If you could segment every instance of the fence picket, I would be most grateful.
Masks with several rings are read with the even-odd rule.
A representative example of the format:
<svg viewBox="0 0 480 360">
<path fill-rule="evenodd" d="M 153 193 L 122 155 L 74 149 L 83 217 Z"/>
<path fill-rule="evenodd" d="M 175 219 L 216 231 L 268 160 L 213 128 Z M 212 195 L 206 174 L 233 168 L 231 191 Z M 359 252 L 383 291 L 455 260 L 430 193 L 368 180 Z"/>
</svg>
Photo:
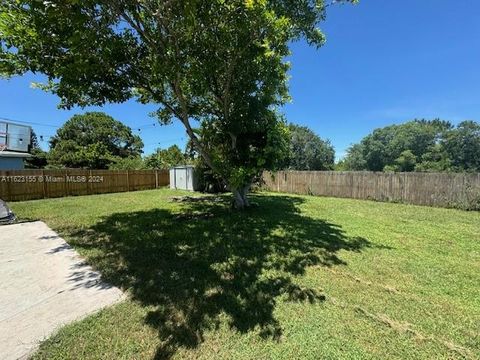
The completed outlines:
<svg viewBox="0 0 480 360">
<path fill-rule="evenodd" d="M 73 195 L 83 195 L 120 192 L 148 189 L 154 189 L 163 186 L 169 185 L 169 170 L 144 170 L 126 172 L 102 170 L 92 170 L 70 169 L 68 170 L 14 170 L 4 171 L 0 170 L 0 199 L 7 201 L 19 201 L 55 197 L 61 197 Z"/>
<path fill-rule="evenodd" d="M 270 191 L 285 192 L 301 194 L 312 194 L 320 196 L 326 196 L 383 201 L 392 201 L 413 204 L 447 207 L 464 205 L 466 200 L 480 203 L 480 174 L 470 174 L 460 173 L 456 174 L 440 173 L 397 173 L 365 172 L 301 171 L 279 171 L 273 175 L 268 172 L 263 173 L 264 189 Z"/>
</svg>

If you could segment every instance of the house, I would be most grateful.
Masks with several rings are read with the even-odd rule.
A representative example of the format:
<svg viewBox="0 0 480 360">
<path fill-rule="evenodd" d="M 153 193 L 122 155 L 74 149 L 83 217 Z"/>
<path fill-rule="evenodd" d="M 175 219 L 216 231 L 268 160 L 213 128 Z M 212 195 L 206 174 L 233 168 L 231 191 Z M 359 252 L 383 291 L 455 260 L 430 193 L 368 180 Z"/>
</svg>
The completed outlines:
<svg viewBox="0 0 480 360">
<path fill-rule="evenodd" d="M 0 121 L 0 170 L 19 170 L 24 169 L 24 159 L 31 157 L 29 151 L 31 140 L 31 128 L 28 126 L 16 124 L 8 122 Z"/>
<path fill-rule="evenodd" d="M 20 170 L 24 169 L 24 160 L 32 156 L 32 155 L 28 153 L 16 152 L 3 150 L 5 151 L 0 151 L 0 170 Z"/>
</svg>

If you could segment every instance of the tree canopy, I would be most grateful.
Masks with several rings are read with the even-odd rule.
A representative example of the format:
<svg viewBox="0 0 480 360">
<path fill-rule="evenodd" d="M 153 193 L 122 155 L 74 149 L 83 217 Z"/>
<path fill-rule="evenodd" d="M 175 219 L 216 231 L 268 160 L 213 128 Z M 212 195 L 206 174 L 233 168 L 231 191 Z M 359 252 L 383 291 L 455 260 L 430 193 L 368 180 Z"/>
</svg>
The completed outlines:
<svg viewBox="0 0 480 360">
<path fill-rule="evenodd" d="M 187 164 L 189 161 L 186 156 L 177 145 L 173 145 L 166 149 L 157 149 L 152 155 L 146 156 L 144 160 L 146 168 L 151 169 L 168 169 L 174 166 Z"/>
<path fill-rule="evenodd" d="M 146 168 L 145 162 L 143 158 L 139 156 L 129 156 L 131 157 L 121 158 L 117 158 L 112 162 L 108 165 L 108 169 L 111 170 L 145 170 Z"/>
<path fill-rule="evenodd" d="M 467 170 L 480 172 L 480 124 L 473 121 L 465 121 L 460 123 L 457 127 L 446 132 L 442 138 L 441 143 L 447 157 L 451 163 L 451 167 L 456 170 Z"/>
<path fill-rule="evenodd" d="M 25 162 L 25 167 L 28 169 L 40 169 L 44 168 L 47 164 L 47 152 L 41 149 L 38 138 L 34 130 L 31 128 L 30 144 L 29 153 L 33 156 L 26 159 Z"/>
<path fill-rule="evenodd" d="M 294 170 L 332 170 L 334 165 L 335 155 L 334 148 L 328 140 L 323 140 L 310 129 L 304 126 L 300 126 L 293 124 L 289 124 L 290 138 L 290 154 L 287 167 Z"/>
<path fill-rule="evenodd" d="M 56 135 L 50 141 L 50 151 L 48 155 L 49 164 L 56 166 L 72 168 L 106 169 L 117 160 L 122 158 L 139 157 L 142 152 L 143 144 L 139 136 L 133 135 L 131 129 L 123 124 L 104 113 L 98 112 L 88 112 L 82 115 L 75 115 L 70 119 L 58 130 Z"/>
<path fill-rule="evenodd" d="M 187 0 L 177 1 L 139 0 L 57 0 L 47 1 L 25 0 L 3 0 L 0 5 L 0 73 L 8 76 L 31 71 L 43 73 L 48 77 L 48 82 L 38 86 L 59 95 L 61 107 L 100 105 L 110 102 L 122 102 L 134 98 L 142 103 L 156 104 L 158 108 L 154 114 L 163 123 L 169 123 L 174 117 L 183 124 L 195 148 L 209 167 L 227 182 L 234 193 L 238 208 L 248 205 L 246 195 L 253 179 L 265 168 L 273 169 L 283 162 L 284 150 L 281 146 L 287 136 L 285 125 L 274 109 L 288 100 L 287 81 L 288 63 L 284 60 L 289 53 L 288 44 L 303 37 L 309 44 L 319 47 L 326 40 L 317 25 L 325 19 L 327 4 L 320 0 L 293 1 L 289 0 L 213 0 L 209 1 Z"/>
<path fill-rule="evenodd" d="M 398 125 L 393 125 L 375 130 L 349 149 L 343 163 L 348 170 L 398 171 L 480 171 L 480 125 L 473 121 L 463 121 L 455 127 L 449 122 L 436 119 L 434 120 L 415 120 Z"/>
</svg>

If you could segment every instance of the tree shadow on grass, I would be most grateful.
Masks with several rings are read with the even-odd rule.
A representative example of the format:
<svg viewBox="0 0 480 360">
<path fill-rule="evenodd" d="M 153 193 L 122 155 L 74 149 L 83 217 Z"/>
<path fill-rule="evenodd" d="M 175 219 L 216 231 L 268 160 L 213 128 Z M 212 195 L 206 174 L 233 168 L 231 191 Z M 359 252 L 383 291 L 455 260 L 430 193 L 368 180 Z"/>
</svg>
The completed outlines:
<svg viewBox="0 0 480 360">
<path fill-rule="evenodd" d="M 348 237 L 337 225 L 302 215 L 298 209 L 303 198 L 284 196 L 256 196 L 259 207 L 243 212 L 230 210 L 227 197 L 220 201 L 188 201 L 182 204 L 179 210 L 171 211 L 160 209 L 142 212 L 112 214 L 87 230 L 72 234 L 74 247 L 89 249 L 89 262 L 101 272 L 104 280 L 129 291 L 134 299 L 143 305 L 152 307 L 145 322 L 157 330 L 162 344 L 157 351 L 156 358 L 169 358 L 180 347 L 194 348 L 202 342 L 204 331 L 220 326 L 220 316 L 227 316 L 230 326 L 239 332 L 258 331 L 260 336 L 278 339 L 282 332 L 281 325 L 273 314 L 279 296 L 291 301 L 321 301 L 325 298 L 318 290 L 301 287 L 295 283 L 295 277 L 303 274 L 308 266 L 317 265 L 331 266 L 345 264 L 337 254 L 342 250 L 358 252 L 371 245 L 366 239 Z"/>
</svg>

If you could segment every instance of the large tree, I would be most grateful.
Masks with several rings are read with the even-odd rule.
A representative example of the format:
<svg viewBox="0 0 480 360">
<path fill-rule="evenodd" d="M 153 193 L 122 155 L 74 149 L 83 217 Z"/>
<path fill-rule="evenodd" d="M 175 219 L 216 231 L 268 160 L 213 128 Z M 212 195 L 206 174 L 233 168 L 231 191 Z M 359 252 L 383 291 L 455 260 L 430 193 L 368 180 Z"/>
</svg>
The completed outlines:
<svg viewBox="0 0 480 360">
<path fill-rule="evenodd" d="M 360 170 L 381 171 L 386 170 L 413 171 L 417 162 L 439 142 L 443 133 L 451 129 L 452 125 L 448 122 L 436 119 L 431 121 L 423 120 L 415 120 L 397 125 L 392 125 L 377 129 L 362 139 L 360 143 L 353 146 L 349 149 L 345 161 L 345 163 L 350 170 Z"/>
<path fill-rule="evenodd" d="M 450 122 L 437 120 L 416 120 L 397 125 L 393 125 L 374 130 L 357 144 L 353 145 L 349 150 L 344 162 L 345 167 L 350 170 L 391 171 L 432 171 L 437 172 L 454 171 L 458 172 L 467 171 L 480 171 L 480 124 L 473 121 L 463 121 L 455 127 Z"/>
<path fill-rule="evenodd" d="M 29 153 L 33 156 L 26 159 L 25 164 L 26 169 L 44 169 L 47 164 L 47 152 L 41 149 L 38 138 L 34 130 L 32 128 L 31 132 L 30 141 Z"/>
<path fill-rule="evenodd" d="M 363 145 L 360 143 L 352 145 L 347 151 L 347 155 L 342 161 L 342 170 L 356 171 L 367 170 L 367 164 L 365 158 Z"/>
<path fill-rule="evenodd" d="M 171 167 L 179 165 L 184 165 L 189 162 L 186 156 L 177 145 L 173 145 L 166 149 L 157 149 L 154 153 L 150 155 L 145 157 L 144 161 L 147 168 L 152 169 L 168 169 Z"/>
<path fill-rule="evenodd" d="M 88 112 L 81 115 L 75 115 L 70 119 L 58 130 L 56 135 L 50 141 L 50 151 L 48 156 L 49 164 L 56 166 L 72 168 L 106 169 L 119 159 L 124 158 L 139 157 L 142 152 L 143 144 L 140 138 L 132 133 L 131 129 L 123 124 L 104 113 L 98 112 Z"/>
<path fill-rule="evenodd" d="M 289 127 L 291 139 L 290 142 L 290 156 L 288 162 L 288 168 L 295 170 L 332 170 L 334 165 L 335 155 L 334 149 L 330 142 L 322 139 L 310 129 L 304 126 L 299 126 L 294 124 L 290 124 Z"/>
<path fill-rule="evenodd" d="M 61 98 L 60 106 L 68 108 L 77 105 L 102 105 L 108 102 L 123 102 L 131 98 L 158 105 L 156 114 L 162 123 L 169 123 L 173 117 L 182 122 L 193 144 L 207 165 L 226 181 L 235 195 L 237 208 L 248 204 L 246 195 L 253 179 L 265 168 L 274 168 L 283 161 L 282 139 L 288 135 L 274 108 L 283 104 L 288 97 L 286 84 L 288 65 L 284 58 L 289 54 L 288 45 L 294 40 L 305 38 L 308 43 L 318 47 L 324 43 L 324 36 L 317 27 L 324 18 L 327 5 L 321 0 L 212 0 L 208 1 L 190 0 L 167 1 L 161 0 L 3 0 L 0 4 L 0 72 L 6 75 L 21 74 L 27 71 L 39 72 L 47 75 L 49 81 L 41 87 L 55 93 Z M 196 136 L 195 127 L 202 129 L 202 137 Z"/>
<path fill-rule="evenodd" d="M 480 123 L 472 121 L 463 121 L 454 129 L 452 129 L 446 133 L 441 142 L 447 156 L 451 163 L 452 168 L 456 171 L 475 171 L 480 172 Z"/>
</svg>

